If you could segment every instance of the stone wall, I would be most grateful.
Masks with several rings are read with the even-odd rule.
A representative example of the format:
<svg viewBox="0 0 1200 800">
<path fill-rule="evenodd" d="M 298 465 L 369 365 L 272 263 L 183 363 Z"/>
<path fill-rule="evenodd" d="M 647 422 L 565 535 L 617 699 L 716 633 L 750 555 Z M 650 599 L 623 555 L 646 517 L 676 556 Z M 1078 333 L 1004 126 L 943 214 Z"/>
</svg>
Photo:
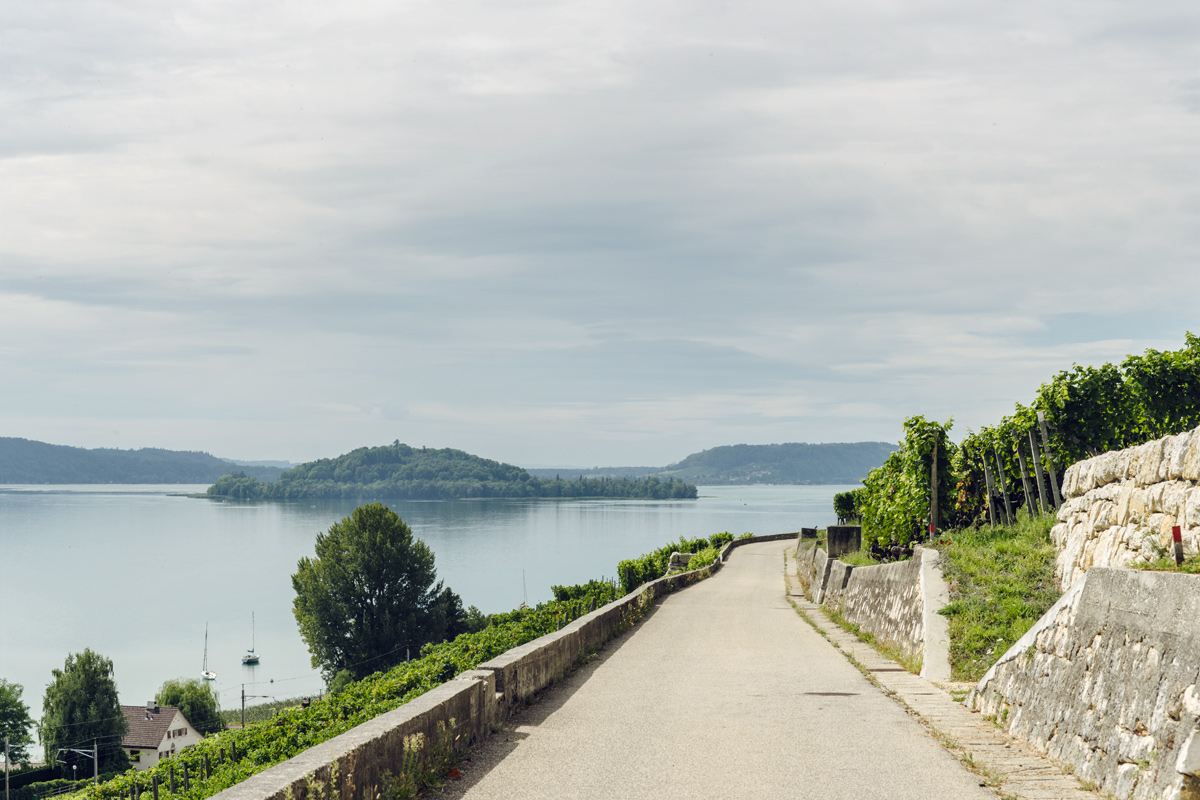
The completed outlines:
<svg viewBox="0 0 1200 800">
<path fill-rule="evenodd" d="M 911 560 L 865 567 L 851 566 L 837 559 L 830 559 L 814 541 L 801 539 L 796 548 L 797 577 L 804 592 L 813 602 L 840 613 L 844 618 L 880 641 L 922 661 L 922 676 L 934 680 L 950 680 L 948 623 L 938 612 L 948 603 L 948 591 L 938 565 L 939 553 L 933 549 L 917 547 Z"/>
<path fill-rule="evenodd" d="M 1200 428 L 1121 451 L 1111 452 L 1073 464 L 1065 473 L 1062 490 L 1063 503 L 1051 535 L 1059 553 L 1055 572 L 1061 589 L 1069 587 L 1091 567 L 1122 566 L 1152 560 L 1171 551 L 1172 526 L 1182 526 L 1185 553 L 1200 553 Z"/>
<path fill-rule="evenodd" d="M 1132 800 L 1168 799 L 1200 800 L 1200 575 L 1093 567 L 990 670 L 967 699 L 968 705 L 994 718 L 1011 733 L 1030 742 L 1112 796 Z"/>
</svg>

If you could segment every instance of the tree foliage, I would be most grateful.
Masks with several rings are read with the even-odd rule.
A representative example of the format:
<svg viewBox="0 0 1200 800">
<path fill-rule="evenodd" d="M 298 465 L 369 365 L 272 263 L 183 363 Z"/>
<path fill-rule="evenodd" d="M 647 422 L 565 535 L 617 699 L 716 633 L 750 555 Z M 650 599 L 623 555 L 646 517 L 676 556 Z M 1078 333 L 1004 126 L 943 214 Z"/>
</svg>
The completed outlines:
<svg viewBox="0 0 1200 800">
<path fill-rule="evenodd" d="M 521 468 L 452 449 L 417 449 L 396 441 L 388 446 L 358 449 L 333 459 L 324 459 L 303 464 L 283 473 L 277 483 L 262 482 L 241 472 L 224 476 L 208 489 L 208 495 L 244 499 L 288 499 L 333 498 L 446 499 L 546 497 L 561 498 L 696 499 L 695 486 L 673 478 L 663 479 L 656 477 L 633 479 L 613 477 L 542 480 L 531 476 Z"/>
<path fill-rule="evenodd" d="M 30 731 L 34 724 L 27 705 L 22 701 L 23 688 L 20 684 L 12 683 L 0 678 L 0 739 L 8 740 L 9 748 L 9 761 L 14 764 L 27 764 L 30 759 L 28 747 L 33 741 Z"/>
<path fill-rule="evenodd" d="M 905 545 L 920 537 L 929 520 L 932 470 L 935 442 L 937 446 L 937 476 L 939 524 L 953 513 L 955 480 L 952 465 L 955 447 L 947 436 L 953 422 L 939 423 L 914 415 L 904 422 L 905 437 L 900 443 L 899 449 L 888 457 L 883 466 L 872 471 L 864 482 L 865 488 L 856 505 L 862 519 L 864 544 L 876 540 L 882 545 L 898 544 Z"/>
<path fill-rule="evenodd" d="M 863 487 L 849 491 L 835 494 L 833 498 L 833 505 L 834 511 L 838 518 L 839 524 L 844 524 L 851 521 L 861 520 L 862 516 L 861 505 L 867 490 Z"/>
<path fill-rule="evenodd" d="M 1046 416 L 1050 460 L 1059 483 L 1067 468 L 1078 461 L 1108 451 L 1122 449 L 1200 426 L 1200 338 L 1188 332 L 1185 346 L 1177 351 L 1147 350 L 1142 356 L 1130 355 L 1119 365 L 1078 366 L 1060 372 L 1040 387 L 1030 406 L 1016 404 L 1013 414 L 977 431 L 969 431 L 960 444 L 939 450 L 939 460 L 950 458 L 945 480 L 939 476 L 939 517 L 946 527 L 961 527 L 986 521 L 988 504 L 984 462 L 992 475 L 998 523 L 1005 514 L 1004 496 L 1014 512 L 1029 504 L 1040 511 L 1035 464 L 1029 436 L 1032 431 L 1042 467 L 1048 504 L 1053 496 L 1038 419 L 1039 412 Z M 865 480 L 865 496 L 855 507 L 863 515 L 864 535 L 904 541 L 904 530 L 914 529 L 928 504 L 928 435 L 908 428 L 915 417 L 906 422 L 906 437 L 899 450 Z M 836 509 L 840 517 L 848 507 L 849 499 L 841 496 Z M 1029 485 L 1023 480 L 1022 458 Z"/>
<path fill-rule="evenodd" d="M 199 679 L 174 679 L 165 681 L 155 697 L 156 702 L 163 706 L 178 708 L 197 731 L 204 735 L 218 732 L 224 729 L 224 724 L 221 718 L 218 698 L 211 690 L 209 684 Z"/>
<path fill-rule="evenodd" d="M 92 765 L 89 759 L 74 753 L 58 753 L 63 748 L 88 749 L 95 740 L 99 748 L 100 771 L 125 768 L 129 760 L 120 746 L 129 726 L 120 708 L 112 661 L 86 648 L 82 653 L 68 655 L 62 670 L 52 670 L 53 680 L 46 689 L 39 735 L 44 747 L 46 763 L 66 767 L 74 764 L 91 769 Z"/>
<path fill-rule="evenodd" d="M 392 510 L 377 502 L 356 507 L 351 514 L 316 537 L 315 558 L 302 558 L 291 580 L 296 593 L 293 608 L 302 636 L 311 651 L 313 667 L 319 667 L 328 683 L 341 669 L 358 678 L 400 662 L 427 643 L 441 641 L 449 632 L 462 631 L 465 617 L 460 599 L 437 581 L 433 553 Z"/>
</svg>

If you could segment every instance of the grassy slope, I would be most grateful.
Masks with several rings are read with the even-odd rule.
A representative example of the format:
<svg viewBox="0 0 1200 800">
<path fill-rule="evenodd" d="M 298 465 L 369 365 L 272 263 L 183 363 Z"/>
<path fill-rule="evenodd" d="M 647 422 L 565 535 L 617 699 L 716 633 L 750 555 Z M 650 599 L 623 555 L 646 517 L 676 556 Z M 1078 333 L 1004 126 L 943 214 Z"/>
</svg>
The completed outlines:
<svg viewBox="0 0 1200 800">
<path fill-rule="evenodd" d="M 1052 514 L 1033 517 L 1022 515 L 1015 526 L 984 527 L 978 530 L 967 529 L 949 534 L 950 543 L 941 547 L 943 572 L 950 589 L 950 603 L 942 612 L 949 620 L 951 644 L 951 665 L 954 680 L 976 681 L 1060 596 L 1054 580 L 1055 549 L 1048 536 L 1055 520 Z"/>
</svg>

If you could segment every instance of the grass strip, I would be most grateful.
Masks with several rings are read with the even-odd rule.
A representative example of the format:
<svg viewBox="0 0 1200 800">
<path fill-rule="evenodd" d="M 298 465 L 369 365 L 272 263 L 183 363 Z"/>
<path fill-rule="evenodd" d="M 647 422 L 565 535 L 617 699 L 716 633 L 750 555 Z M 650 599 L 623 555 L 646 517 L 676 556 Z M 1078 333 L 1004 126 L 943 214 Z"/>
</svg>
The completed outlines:
<svg viewBox="0 0 1200 800">
<path fill-rule="evenodd" d="M 940 612 L 949 619 L 951 678 L 956 681 L 978 681 L 998 658 L 1030 628 L 1060 596 L 1054 576 L 1055 549 L 1048 535 L 1056 520 L 1053 514 L 1031 516 L 1022 513 L 1014 526 L 992 526 L 950 532 L 938 545 L 942 553 L 941 567 L 950 592 L 950 603 Z"/>
</svg>

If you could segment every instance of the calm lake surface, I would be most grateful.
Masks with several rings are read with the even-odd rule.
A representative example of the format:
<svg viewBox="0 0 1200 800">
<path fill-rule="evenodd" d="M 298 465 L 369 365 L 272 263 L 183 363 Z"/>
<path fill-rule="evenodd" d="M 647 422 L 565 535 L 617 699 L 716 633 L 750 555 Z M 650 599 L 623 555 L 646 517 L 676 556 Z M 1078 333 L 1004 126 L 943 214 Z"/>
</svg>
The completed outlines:
<svg viewBox="0 0 1200 800">
<path fill-rule="evenodd" d="M 0 486 L 0 677 L 24 685 L 23 699 L 36 719 L 53 668 L 61 669 L 67 654 L 90 648 L 113 660 L 121 701 L 129 706 L 150 700 L 165 679 L 200 675 L 208 627 L 207 665 L 219 675 L 214 683 L 223 708 L 238 708 L 243 685 L 251 703 L 318 693 L 323 685 L 293 620 L 291 576 L 300 557 L 313 555 L 314 537 L 353 510 L 353 501 L 241 504 L 182 497 L 180 493 L 203 492 L 206 486 Z M 768 534 L 836 523 L 831 497 L 848 486 L 701 487 L 699 501 L 569 501 L 523 500 L 396 502 L 388 503 L 435 552 L 439 577 L 469 604 L 489 613 L 551 599 L 550 586 L 615 575 L 617 563 L 684 536 L 691 538 L 722 531 Z M 242 667 L 240 657 L 252 643 L 251 612 L 255 615 L 254 642 L 262 660 L 257 667 Z"/>
</svg>

